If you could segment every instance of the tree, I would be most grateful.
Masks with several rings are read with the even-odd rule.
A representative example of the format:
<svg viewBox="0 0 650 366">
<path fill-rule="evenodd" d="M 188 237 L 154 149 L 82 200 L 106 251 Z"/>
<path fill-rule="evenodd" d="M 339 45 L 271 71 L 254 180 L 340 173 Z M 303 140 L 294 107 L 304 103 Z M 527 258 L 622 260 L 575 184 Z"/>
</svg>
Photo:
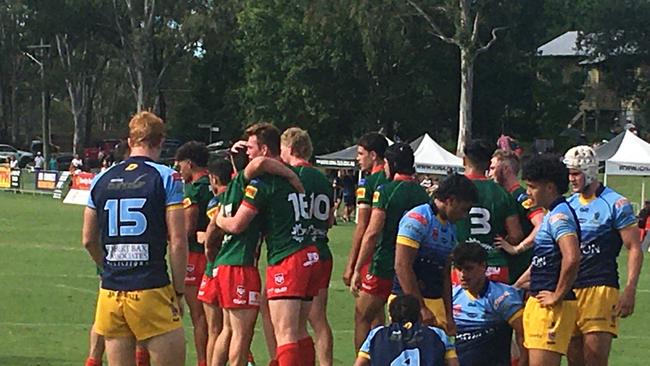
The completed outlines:
<svg viewBox="0 0 650 366">
<path fill-rule="evenodd" d="M 436 12 L 444 14 L 444 24 L 452 24 L 453 36 L 446 35 L 441 26 L 441 22 L 437 20 L 413 0 L 406 0 L 420 16 L 424 18 L 430 27 L 429 32 L 438 39 L 458 47 L 460 54 L 460 91 L 459 106 L 457 155 L 462 155 L 466 142 L 471 139 L 472 127 L 472 111 L 474 76 L 474 69 L 476 58 L 490 49 L 498 38 L 498 32 L 507 28 L 503 26 L 495 27 L 490 31 L 491 37 L 489 41 L 483 44 L 480 39 L 480 29 L 484 21 L 487 6 L 496 6 L 496 3 L 478 2 L 467 0 L 447 0 L 440 6 L 433 8 Z"/>
</svg>

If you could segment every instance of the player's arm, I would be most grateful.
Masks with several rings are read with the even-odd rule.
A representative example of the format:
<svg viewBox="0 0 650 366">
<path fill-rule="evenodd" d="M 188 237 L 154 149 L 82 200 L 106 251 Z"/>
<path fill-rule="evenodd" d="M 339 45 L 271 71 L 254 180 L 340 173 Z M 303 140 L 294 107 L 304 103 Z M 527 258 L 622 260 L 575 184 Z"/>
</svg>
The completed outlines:
<svg viewBox="0 0 650 366">
<path fill-rule="evenodd" d="M 98 226 L 96 210 L 87 206 L 84 211 L 84 217 L 82 231 L 82 243 L 99 269 L 103 267 L 103 253 L 100 241 L 99 226 Z"/>
<path fill-rule="evenodd" d="M 505 220 L 505 229 L 507 234 L 507 238 L 506 238 L 509 243 L 519 243 L 524 237 L 523 231 L 521 225 L 520 219 L 518 215 L 514 214 L 515 215 L 508 216 Z"/>
<path fill-rule="evenodd" d="M 244 170 L 244 175 L 247 180 L 251 180 L 264 174 L 276 175 L 285 178 L 293 187 L 297 192 L 302 193 L 306 192 L 299 178 L 296 173 L 281 162 L 275 159 L 264 157 L 256 157 L 250 161 Z"/>
<path fill-rule="evenodd" d="M 217 213 L 211 217 L 210 221 L 206 229 L 204 248 L 206 257 L 209 261 L 213 261 L 221 246 L 224 234 L 223 230 L 220 229 L 217 224 L 216 221 L 218 214 L 218 210 Z"/>
<path fill-rule="evenodd" d="M 516 245 L 512 245 L 507 241 L 500 237 L 496 237 L 495 246 L 501 248 L 511 255 L 515 255 L 520 254 L 524 252 L 533 247 L 536 236 L 541 226 L 543 219 L 544 215 L 541 209 L 530 214 L 529 218 L 533 226 L 533 228 L 529 235 L 524 238 L 520 243 Z"/>
<path fill-rule="evenodd" d="M 368 366 L 370 365 L 370 361 L 369 359 L 364 357 L 364 356 L 359 355 L 356 359 L 354 365 L 355 366 Z"/>
<path fill-rule="evenodd" d="M 518 366 L 528 366 L 528 352 L 524 345 L 523 319 L 521 311 L 510 320 L 508 322 L 514 331 L 515 333 L 515 340 L 519 349 L 520 353 L 519 361 Z"/>
<path fill-rule="evenodd" d="M 623 243 L 628 250 L 627 271 L 627 279 L 626 284 L 616 309 L 618 315 L 622 317 L 627 317 L 633 313 L 635 304 L 635 298 L 638 281 L 643 262 L 643 253 L 640 242 L 638 229 L 633 224 L 619 230 Z"/>
<path fill-rule="evenodd" d="M 555 291 L 551 292 L 547 291 L 542 291 L 535 296 L 541 302 L 543 306 L 552 306 L 558 303 L 563 299 L 567 292 L 571 290 L 576 278 L 579 267 L 580 259 L 580 254 L 578 238 L 576 233 L 572 232 L 561 236 L 556 241 L 562 255 L 561 265 L 559 278 L 556 287 Z"/>
<path fill-rule="evenodd" d="M 377 241 L 383 229 L 385 223 L 386 213 L 383 209 L 377 208 L 373 208 L 368 226 L 362 240 L 358 258 L 355 264 L 351 282 L 351 290 L 355 293 L 359 291 L 361 284 L 361 279 L 360 274 L 362 266 L 369 260 L 373 253 L 374 253 Z"/>
<path fill-rule="evenodd" d="M 426 306 L 418 284 L 416 275 L 413 269 L 413 264 L 417 256 L 419 245 L 416 241 L 407 237 L 398 235 L 395 256 L 395 270 L 397 278 L 404 294 L 411 295 L 417 298 L 421 304 L 421 320 L 424 325 L 436 325 L 434 315 Z"/>
<path fill-rule="evenodd" d="M 357 206 L 357 221 L 353 235 L 350 251 L 348 257 L 348 261 L 344 272 L 343 279 L 344 283 L 348 286 L 350 286 L 351 277 L 358 259 L 360 249 L 362 240 L 369 223 L 371 214 L 371 206 L 367 203 L 359 203 Z"/>
<path fill-rule="evenodd" d="M 198 204 L 191 202 L 189 198 L 186 198 L 186 201 L 184 203 L 184 208 L 183 210 L 185 226 L 185 231 L 188 241 L 197 241 L 196 237 L 197 233 L 197 225 L 199 213 L 199 208 Z"/>
<path fill-rule="evenodd" d="M 459 366 L 459 362 L 457 358 L 445 358 L 445 366 Z"/>
<path fill-rule="evenodd" d="M 528 290 L 530 289 L 531 269 L 530 265 L 527 269 L 512 286 L 519 289 Z"/>
<path fill-rule="evenodd" d="M 453 317 L 452 306 L 452 291 L 451 276 L 452 260 L 451 256 L 447 259 L 445 267 L 443 271 L 444 275 L 443 281 L 442 294 L 443 303 L 445 307 L 447 322 L 447 334 L 451 336 L 456 336 L 456 330 L 455 321 Z"/>
<path fill-rule="evenodd" d="M 184 279 L 186 270 L 188 253 L 188 246 L 187 237 L 185 229 L 185 219 L 184 210 L 168 207 L 166 211 L 166 221 L 169 238 L 169 249 L 171 273 L 174 289 L 177 294 L 184 294 L 185 290 Z"/>
<path fill-rule="evenodd" d="M 216 224 L 223 230 L 228 233 L 235 234 L 239 234 L 245 230 L 253 219 L 258 213 L 257 209 L 251 205 L 247 204 L 242 204 L 237 210 L 235 216 L 231 217 L 225 217 L 223 211 L 223 210 L 218 214 L 216 220 Z"/>
</svg>

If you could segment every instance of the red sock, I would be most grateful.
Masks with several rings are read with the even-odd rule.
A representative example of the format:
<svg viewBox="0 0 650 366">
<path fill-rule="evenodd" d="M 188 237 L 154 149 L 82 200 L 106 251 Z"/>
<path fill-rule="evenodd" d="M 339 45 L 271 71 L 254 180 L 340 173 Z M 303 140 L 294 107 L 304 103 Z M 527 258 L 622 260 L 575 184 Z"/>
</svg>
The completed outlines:
<svg viewBox="0 0 650 366">
<path fill-rule="evenodd" d="M 250 351 L 249 350 L 248 355 L 247 361 L 252 364 L 255 364 L 254 358 L 252 352 Z"/>
<path fill-rule="evenodd" d="M 198 364 L 198 366 L 207 366 L 207 361 L 205 360 L 201 361 L 199 361 Z"/>
<path fill-rule="evenodd" d="M 300 348 L 298 342 L 281 345 L 283 346 L 278 346 L 276 351 L 278 366 L 298 366 L 303 364 Z"/>
<path fill-rule="evenodd" d="M 85 366 L 102 366 L 102 359 L 98 360 L 94 358 L 90 357 L 88 357 L 85 363 Z"/>
<path fill-rule="evenodd" d="M 270 360 L 269 365 L 267 366 L 279 366 L 279 364 L 277 360 Z"/>
<path fill-rule="evenodd" d="M 136 366 L 150 366 L 149 352 L 146 348 L 138 347 L 136 349 Z"/>
<path fill-rule="evenodd" d="M 301 353 L 303 357 L 303 365 L 308 366 L 315 366 L 315 346 L 312 338 L 308 336 L 308 337 L 302 339 L 297 342 L 300 348 Z"/>
</svg>

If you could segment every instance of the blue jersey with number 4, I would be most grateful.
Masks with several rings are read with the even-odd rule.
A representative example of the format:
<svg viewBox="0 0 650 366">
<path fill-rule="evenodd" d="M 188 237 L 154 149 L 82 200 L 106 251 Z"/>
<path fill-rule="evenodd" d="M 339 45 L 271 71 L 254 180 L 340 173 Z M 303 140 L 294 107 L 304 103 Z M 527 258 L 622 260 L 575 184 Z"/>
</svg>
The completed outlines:
<svg viewBox="0 0 650 366">
<path fill-rule="evenodd" d="M 632 205 L 627 199 L 611 189 L 601 185 L 591 200 L 581 199 L 579 194 L 575 194 L 567 201 L 575 211 L 581 227 L 581 238 L 580 242 L 581 254 L 580 268 L 574 286 L 576 288 L 583 288 L 593 286 L 606 286 L 618 288 L 619 284 L 617 260 L 623 243 L 619 230 L 636 224 L 637 220 Z"/>
<path fill-rule="evenodd" d="M 407 365 L 412 366 L 444 366 L 446 359 L 456 357 L 453 341 L 441 329 L 422 325 L 409 323 L 403 324 L 393 323 L 387 326 L 380 326 L 372 330 L 360 348 L 359 356 L 369 359 L 370 365 L 397 366 Z"/>
<path fill-rule="evenodd" d="M 105 289 L 121 291 L 128 291 L 158 288 L 168 285 L 170 281 L 167 273 L 166 254 L 168 232 L 166 222 L 166 213 L 169 208 L 182 208 L 183 194 L 183 185 L 180 175 L 168 167 L 156 163 L 145 157 L 132 157 L 95 177 L 92 183 L 88 207 L 96 210 L 104 256 L 101 287 Z"/>
</svg>

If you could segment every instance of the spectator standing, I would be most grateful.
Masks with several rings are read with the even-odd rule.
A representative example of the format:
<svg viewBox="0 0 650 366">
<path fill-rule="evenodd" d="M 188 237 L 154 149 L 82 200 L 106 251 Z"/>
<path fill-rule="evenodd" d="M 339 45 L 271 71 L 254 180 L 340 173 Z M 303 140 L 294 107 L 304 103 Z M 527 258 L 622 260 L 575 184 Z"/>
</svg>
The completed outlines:
<svg viewBox="0 0 650 366">
<path fill-rule="evenodd" d="M 40 151 L 38 151 L 36 156 L 34 160 L 34 166 L 36 170 L 41 170 L 45 168 L 45 160 Z"/>
</svg>

